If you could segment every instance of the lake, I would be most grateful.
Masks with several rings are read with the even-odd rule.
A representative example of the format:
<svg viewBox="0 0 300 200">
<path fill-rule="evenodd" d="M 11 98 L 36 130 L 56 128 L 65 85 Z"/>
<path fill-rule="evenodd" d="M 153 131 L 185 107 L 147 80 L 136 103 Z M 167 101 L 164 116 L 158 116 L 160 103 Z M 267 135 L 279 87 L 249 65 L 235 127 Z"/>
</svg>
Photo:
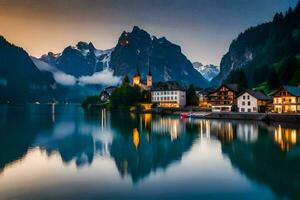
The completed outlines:
<svg viewBox="0 0 300 200">
<path fill-rule="evenodd" d="M 62 106 L 40 105 L 29 105 L 25 106 L 0 106 L 0 199 L 10 200 L 69 199 L 191 199 L 300 199 L 300 126 L 291 124 L 267 124 L 260 122 L 192 119 L 181 119 L 175 116 L 157 116 L 149 114 L 138 115 L 124 112 L 109 112 L 100 109 L 92 113 L 86 113 L 78 106 L 70 105 Z"/>
</svg>

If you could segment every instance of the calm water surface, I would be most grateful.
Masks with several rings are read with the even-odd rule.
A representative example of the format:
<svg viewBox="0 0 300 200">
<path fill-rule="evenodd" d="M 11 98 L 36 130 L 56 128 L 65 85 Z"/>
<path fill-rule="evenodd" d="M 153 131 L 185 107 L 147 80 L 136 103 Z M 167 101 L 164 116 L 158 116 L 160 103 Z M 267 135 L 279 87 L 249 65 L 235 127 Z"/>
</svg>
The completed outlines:
<svg viewBox="0 0 300 200">
<path fill-rule="evenodd" d="M 46 199 L 187 199 L 300 199 L 300 128 L 296 125 L 275 124 L 269 125 L 258 122 L 206 120 L 195 119 L 191 120 L 183 120 L 177 117 L 161 117 L 148 114 L 142 115 L 137 115 L 126 113 L 112 113 L 101 111 L 91 114 L 84 113 L 80 107 L 71 106 L 28 106 L 0 107 L 0 199 L 10 200 L 21 199 L 35 200 Z"/>
</svg>

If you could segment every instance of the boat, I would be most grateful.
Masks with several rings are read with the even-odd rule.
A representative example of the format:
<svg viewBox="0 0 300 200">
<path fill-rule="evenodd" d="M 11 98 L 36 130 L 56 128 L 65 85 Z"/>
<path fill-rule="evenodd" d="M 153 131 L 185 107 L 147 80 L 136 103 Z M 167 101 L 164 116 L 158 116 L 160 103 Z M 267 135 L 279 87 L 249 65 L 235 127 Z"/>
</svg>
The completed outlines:
<svg viewBox="0 0 300 200">
<path fill-rule="evenodd" d="M 192 117 L 192 112 L 184 112 L 183 113 L 182 112 L 180 116 L 182 117 L 180 118 L 188 118 Z"/>
</svg>

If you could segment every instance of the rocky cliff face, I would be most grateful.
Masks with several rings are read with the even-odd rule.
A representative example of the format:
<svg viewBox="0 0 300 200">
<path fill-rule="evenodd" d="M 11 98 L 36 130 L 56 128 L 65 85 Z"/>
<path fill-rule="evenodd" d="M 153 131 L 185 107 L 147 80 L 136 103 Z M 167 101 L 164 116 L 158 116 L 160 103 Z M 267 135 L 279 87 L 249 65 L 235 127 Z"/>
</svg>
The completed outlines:
<svg viewBox="0 0 300 200">
<path fill-rule="evenodd" d="M 96 49 L 92 43 L 80 42 L 74 47 L 72 46 L 66 47 L 62 53 L 55 54 L 51 52 L 47 54 L 42 56 L 40 59 L 45 62 L 56 67 L 59 70 L 76 77 L 87 75 L 91 75 L 108 67 L 110 59 L 110 55 L 113 49 L 103 50 Z"/>
<path fill-rule="evenodd" d="M 131 32 L 123 32 L 118 41 L 118 43 L 111 55 L 110 67 L 113 69 L 115 74 L 121 76 L 127 74 L 131 76 L 135 73 L 135 65 L 139 65 L 142 76 L 146 75 L 149 64 L 150 65 L 154 81 L 162 81 L 175 80 L 185 84 L 194 84 L 201 87 L 205 87 L 208 85 L 208 81 L 198 72 L 194 69 L 192 64 L 181 51 L 180 46 L 172 43 L 165 38 L 160 38 L 152 37 L 145 31 L 135 26 Z"/>
<path fill-rule="evenodd" d="M 64 73 L 78 77 L 85 75 L 91 75 L 102 70 L 107 69 L 113 70 L 115 76 L 121 77 L 125 75 L 133 76 L 137 65 L 139 66 L 142 77 L 145 79 L 149 64 L 150 65 L 153 77 L 153 81 L 162 81 L 175 80 L 185 84 L 190 84 L 192 83 L 200 87 L 204 87 L 208 86 L 208 82 L 199 72 L 194 69 L 192 64 L 181 51 L 180 46 L 172 43 L 165 38 L 158 38 L 151 36 L 145 31 L 135 26 L 131 32 L 124 31 L 119 38 L 115 48 L 103 51 L 96 49 L 92 43 L 79 42 L 75 47 L 69 46 L 63 52 L 58 54 L 50 53 L 41 57 L 40 60 L 52 65 Z"/>
</svg>

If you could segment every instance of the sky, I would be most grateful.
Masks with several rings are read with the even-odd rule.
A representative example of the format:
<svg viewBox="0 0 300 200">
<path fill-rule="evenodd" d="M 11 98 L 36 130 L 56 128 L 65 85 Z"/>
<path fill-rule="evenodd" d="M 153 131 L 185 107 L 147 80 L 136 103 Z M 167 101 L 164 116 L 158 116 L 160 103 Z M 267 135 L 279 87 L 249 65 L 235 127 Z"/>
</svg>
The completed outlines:
<svg viewBox="0 0 300 200">
<path fill-rule="evenodd" d="M 239 33 L 252 26 L 271 20 L 277 11 L 286 11 L 290 6 L 294 7 L 298 0 L 0 0 L 0 33 L 9 41 L 24 48 L 29 54 L 38 57 L 50 51 L 56 53 L 60 52 L 69 45 L 74 45 L 79 41 L 91 41 L 97 49 L 107 49 L 115 46 L 122 31 L 131 31 L 134 24 L 158 37 L 165 37 L 172 42 L 181 46 L 184 53 L 192 62 L 198 61 L 204 64 L 212 64 L 219 65 L 222 57 L 227 51 L 232 40 L 236 38 Z"/>
</svg>

